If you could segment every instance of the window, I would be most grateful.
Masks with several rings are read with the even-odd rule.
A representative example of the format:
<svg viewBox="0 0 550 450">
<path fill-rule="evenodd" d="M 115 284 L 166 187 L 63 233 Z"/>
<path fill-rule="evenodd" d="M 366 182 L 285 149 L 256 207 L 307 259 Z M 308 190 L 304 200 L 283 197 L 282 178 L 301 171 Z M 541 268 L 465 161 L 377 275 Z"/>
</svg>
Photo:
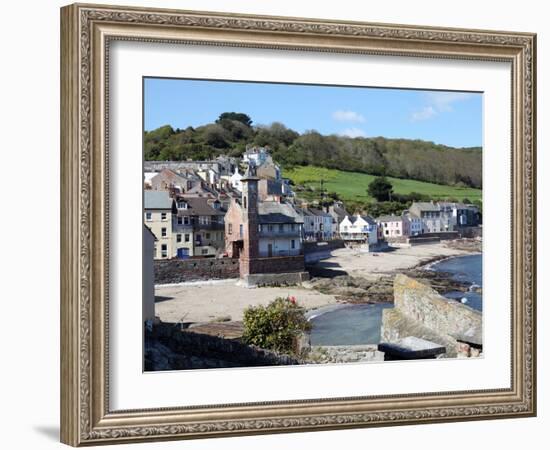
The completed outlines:
<svg viewBox="0 0 550 450">
<path fill-rule="evenodd" d="M 210 233 L 206 233 L 205 237 L 206 239 L 210 239 Z"/>
<path fill-rule="evenodd" d="M 201 252 L 202 255 L 204 255 L 208 254 L 208 249 L 202 249 Z"/>
<path fill-rule="evenodd" d="M 167 246 L 166 244 L 162 244 L 161 247 L 161 257 L 165 258 L 165 257 L 169 256 L 167 254 Z"/>
<path fill-rule="evenodd" d="M 268 231 L 273 231 L 273 225 L 268 225 Z"/>
<path fill-rule="evenodd" d="M 283 232 L 284 230 L 284 226 L 283 224 L 279 224 L 279 232 Z"/>
<path fill-rule="evenodd" d="M 234 224 L 230 223 L 228 225 L 228 234 L 232 234 L 233 225 Z"/>
<path fill-rule="evenodd" d="M 146 221 L 152 221 L 152 214 L 151 212 L 147 212 L 146 215 Z"/>
<path fill-rule="evenodd" d="M 161 235 L 162 237 L 166 237 L 167 235 L 167 229 L 163 227 L 162 229 L 161 227 Z"/>
<path fill-rule="evenodd" d="M 177 223 L 178 225 L 182 225 L 183 223 L 183 217 L 179 216 L 177 218 Z"/>
<path fill-rule="evenodd" d="M 291 224 L 291 230 L 294 231 L 295 231 L 295 224 L 293 224 L 295 223 Z"/>
<path fill-rule="evenodd" d="M 239 227 L 239 234 L 241 238 L 243 238 L 244 232 L 243 228 L 243 224 L 240 224 Z"/>
<path fill-rule="evenodd" d="M 295 240 L 293 240 L 295 239 L 291 240 L 291 249 L 295 249 Z"/>
<path fill-rule="evenodd" d="M 178 209 L 187 209 L 187 203 L 183 201 L 179 201 L 177 205 Z"/>
<path fill-rule="evenodd" d="M 184 236 L 184 240 L 185 242 L 189 242 L 190 240 L 190 236 L 189 234 L 185 234 Z"/>
<path fill-rule="evenodd" d="M 177 234 L 176 236 L 176 240 L 179 244 L 182 240 L 182 236 L 181 234 Z"/>
<path fill-rule="evenodd" d="M 162 221 L 166 221 L 167 219 L 167 213 L 161 213 L 161 219 Z"/>
<path fill-rule="evenodd" d="M 189 225 L 190 223 L 190 218 L 187 216 L 185 216 L 184 219 L 184 223 L 185 225 Z"/>
</svg>

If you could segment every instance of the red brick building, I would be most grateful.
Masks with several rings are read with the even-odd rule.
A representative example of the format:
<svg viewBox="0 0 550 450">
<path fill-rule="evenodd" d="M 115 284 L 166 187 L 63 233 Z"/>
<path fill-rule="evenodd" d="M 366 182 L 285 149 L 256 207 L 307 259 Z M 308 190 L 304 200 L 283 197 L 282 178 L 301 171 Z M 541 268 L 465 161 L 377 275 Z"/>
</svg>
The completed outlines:
<svg viewBox="0 0 550 450">
<path fill-rule="evenodd" d="M 259 201 L 258 187 L 259 181 L 252 164 L 242 180 L 242 198 L 233 200 L 225 217 L 225 234 L 226 252 L 229 257 L 239 258 L 241 278 L 247 280 L 250 275 L 295 273 L 304 272 L 303 241 L 303 222 L 297 213 L 291 205 L 275 201 Z"/>
</svg>

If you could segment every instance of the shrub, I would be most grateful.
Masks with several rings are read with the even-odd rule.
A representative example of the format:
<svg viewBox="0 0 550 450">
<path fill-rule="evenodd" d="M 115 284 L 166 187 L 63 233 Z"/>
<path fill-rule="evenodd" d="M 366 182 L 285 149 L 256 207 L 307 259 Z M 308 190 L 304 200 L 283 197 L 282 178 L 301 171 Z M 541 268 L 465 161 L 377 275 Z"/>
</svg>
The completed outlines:
<svg viewBox="0 0 550 450">
<path fill-rule="evenodd" d="M 296 299 L 293 297 L 284 298 L 280 296 L 266 306 L 253 306 L 247 308 L 244 312 L 243 322 L 244 328 L 243 341 L 247 344 L 255 345 L 259 347 L 284 353 L 295 353 L 295 345 L 296 339 L 301 333 L 310 329 L 310 325 L 305 316 L 305 310 L 296 303 Z"/>
</svg>

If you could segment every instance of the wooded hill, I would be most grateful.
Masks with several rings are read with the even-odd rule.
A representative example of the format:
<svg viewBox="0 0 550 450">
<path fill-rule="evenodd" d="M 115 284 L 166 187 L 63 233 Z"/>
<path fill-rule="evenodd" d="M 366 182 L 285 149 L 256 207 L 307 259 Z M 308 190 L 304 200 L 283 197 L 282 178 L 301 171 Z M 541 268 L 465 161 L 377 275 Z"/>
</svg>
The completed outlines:
<svg viewBox="0 0 550 450">
<path fill-rule="evenodd" d="M 287 169 L 297 166 L 313 166 L 423 181 L 460 187 L 482 188 L 482 152 L 480 147 L 466 148 L 455 148 L 420 140 L 390 139 L 382 137 L 366 138 L 352 138 L 335 135 L 324 136 L 314 130 L 300 134 L 279 123 L 273 123 L 268 126 L 253 126 L 250 117 L 241 113 L 223 113 L 216 122 L 195 128 L 175 129 L 168 125 L 144 133 L 145 160 L 207 160 L 222 154 L 240 157 L 248 144 L 270 147 L 273 159 Z"/>
</svg>

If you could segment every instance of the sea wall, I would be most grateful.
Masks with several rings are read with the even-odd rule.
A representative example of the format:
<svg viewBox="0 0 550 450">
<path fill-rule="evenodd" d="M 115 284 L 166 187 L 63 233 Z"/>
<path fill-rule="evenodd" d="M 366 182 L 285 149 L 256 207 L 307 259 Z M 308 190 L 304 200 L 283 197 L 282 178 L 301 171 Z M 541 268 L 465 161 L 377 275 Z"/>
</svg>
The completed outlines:
<svg viewBox="0 0 550 450">
<path fill-rule="evenodd" d="M 384 310 L 382 319 L 381 340 L 387 342 L 393 342 L 409 336 L 414 336 L 446 346 L 446 357 L 455 356 L 465 348 L 459 344 L 464 343 L 478 347 L 482 347 L 482 317 L 480 312 L 458 302 L 444 298 L 430 287 L 414 279 L 402 274 L 397 274 L 394 280 L 394 308 Z"/>
<path fill-rule="evenodd" d="M 344 240 L 336 239 L 331 241 L 311 242 L 304 242 L 304 256 L 306 264 L 311 264 L 330 257 L 333 250 L 345 247 Z"/>
<path fill-rule="evenodd" d="M 239 278 L 239 260 L 235 258 L 199 258 L 195 259 L 188 259 L 182 260 L 178 259 L 162 260 L 154 260 L 155 284 L 166 284 L 205 280 L 218 279 Z"/>
</svg>

